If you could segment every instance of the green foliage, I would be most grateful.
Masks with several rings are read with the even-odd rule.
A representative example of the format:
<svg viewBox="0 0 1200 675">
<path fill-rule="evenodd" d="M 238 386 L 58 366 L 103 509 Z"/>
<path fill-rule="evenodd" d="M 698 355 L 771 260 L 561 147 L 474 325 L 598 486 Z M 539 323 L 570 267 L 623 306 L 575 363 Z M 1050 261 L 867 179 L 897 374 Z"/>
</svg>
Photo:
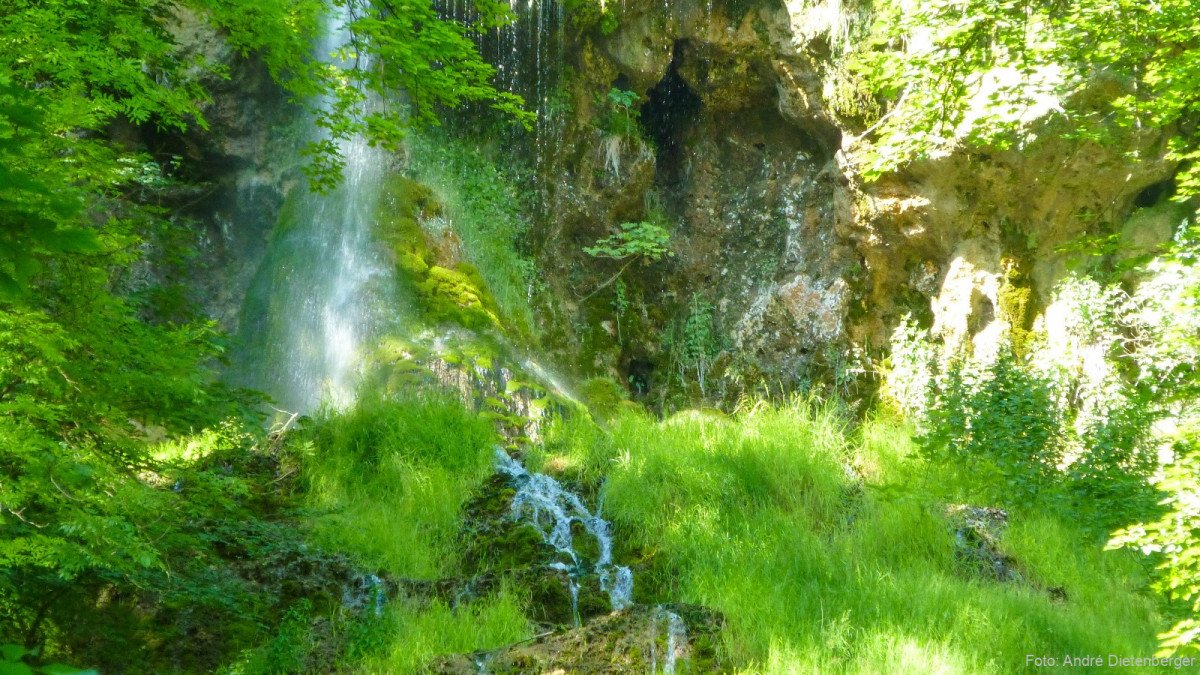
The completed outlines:
<svg viewBox="0 0 1200 675">
<path fill-rule="evenodd" d="M 352 638 L 345 664 L 356 672 L 420 672 L 436 657 L 498 648 L 530 638 L 533 632 L 525 616 L 520 598 L 515 591 L 504 589 L 500 593 L 452 608 L 438 600 L 423 608 L 407 603 L 397 603 L 389 608 L 382 620 L 368 625 Z"/>
<path fill-rule="evenodd" d="M 663 333 L 663 345 L 678 376 L 680 385 L 686 386 L 689 374 L 694 374 L 696 383 L 699 388 L 701 397 L 706 395 L 707 378 L 713 362 L 723 348 L 715 329 L 712 304 L 698 294 L 693 294 L 687 308 L 687 314 L 672 322 Z"/>
<path fill-rule="evenodd" d="M 321 0 L 189 0 L 179 3 L 156 0 L 86 3 L 69 0 L 12 0 L 0 10 L 0 289 L 11 297 L 42 269 L 41 254 L 98 253 L 94 224 L 106 218 L 89 210 L 143 177 L 130 174 L 130 166 L 145 166 L 133 153 L 109 141 L 104 132 L 117 122 L 181 132 L 191 128 L 207 129 L 202 107 L 210 100 L 204 79 L 228 76 L 224 65 L 185 53 L 170 31 L 178 23 L 208 21 L 242 55 L 258 55 L 295 99 L 317 107 L 318 124 L 328 130 L 328 138 L 307 148 L 314 187 L 328 188 L 341 177 L 337 139 L 365 133 L 373 143 L 394 147 L 409 126 L 435 124 L 437 110 L 469 102 L 486 103 L 527 125 L 533 114 L 522 110 L 520 97 L 498 91 L 489 83 L 495 70 L 478 55 L 470 31 L 489 29 L 510 20 L 507 5 L 490 0 L 477 0 L 478 23 L 472 26 L 438 20 L 433 4 L 423 0 L 336 0 L 351 14 L 350 41 L 338 49 L 347 67 L 323 63 L 310 53 L 327 8 Z M 366 91 L 386 96 L 404 90 L 409 110 L 370 108 Z M 353 65 L 365 58 L 375 67 L 361 69 Z"/>
<path fill-rule="evenodd" d="M 77 226 L 81 203 L 75 190 L 65 190 L 46 169 L 36 140 L 48 133 L 45 111 L 41 105 L 41 97 L 12 84 L 0 70 L 0 295 L 9 298 L 19 296 L 42 267 L 35 255 L 49 253 L 93 253 L 97 245 L 94 234 Z"/>
<path fill-rule="evenodd" d="M 1178 456 L 1155 481 L 1155 486 L 1163 495 L 1164 513 L 1157 519 L 1127 527 L 1115 532 L 1109 544 L 1110 548 L 1133 548 L 1154 556 L 1159 571 L 1156 586 L 1163 596 L 1181 605 L 1180 615 L 1170 629 L 1161 634 L 1159 656 L 1200 654 L 1200 552 L 1196 533 L 1200 531 L 1200 484 L 1196 481 L 1200 473 L 1200 460 L 1196 440 L 1200 436 L 1194 428 L 1181 433 L 1173 449 Z"/>
<path fill-rule="evenodd" d="M 375 65 L 370 68 L 328 66 L 310 71 L 322 93 L 334 96 L 334 104 L 319 111 L 318 124 L 330 131 L 331 139 L 309 147 L 314 162 L 309 172 L 318 188 L 338 179 L 343 165 L 331 146 L 336 139 L 364 133 L 373 143 L 396 149 L 407 128 L 414 124 L 426 126 L 438 125 L 437 111 L 442 108 L 454 108 L 466 103 L 483 103 L 529 127 L 536 115 L 523 109 L 524 101 L 517 95 L 497 90 L 490 82 L 496 69 L 480 57 L 471 35 L 504 25 L 512 20 L 509 6 L 497 0 L 473 0 L 478 21 L 472 26 L 440 19 L 434 4 L 425 0 L 337 0 L 337 4 L 348 7 L 354 19 L 349 23 L 350 39 L 337 53 L 352 65 L 362 58 Z M 408 111 L 372 109 L 363 90 L 387 97 L 402 97 L 408 104 Z"/>
<path fill-rule="evenodd" d="M 960 362 L 951 363 L 942 383 L 934 391 L 927 413 L 926 430 L 919 438 L 923 453 L 932 460 L 944 462 L 978 479 L 995 490 L 988 498 L 993 502 L 1030 506 L 1054 484 L 1062 454 L 1059 414 L 1052 397 L 1050 385 L 1019 365 L 1010 353 L 1005 353 L 983 372 L 973 371 Z"/>
<path fill-rule="evenodd" d="M 871 177 L 964 139 L 1003 148 L 1020 141 L 1018 132 L 1032 110 L 1046 112 L 1102 77 L 1123 83 L 1123 92 L 1097 106 L 1064 110 L 1073 128 L 1082 137 L 1103 141 L 1107 118 L 1126 128 L 1177 128 L 1169 143 L 1171 159 L 1188 163 L 1200 154 L 1200 137 L 1191 124 L 1174 127 L 1200 112 L 1200 58 L 1200 30 L 1192 19 L 1200 10 L 1196 0 L 1172 0 L 1151 4 L 1129 0 L 1073 0 L 1063 3 L 938 0 L 910 6 L 894 1 L 878 9 L 870 34 L 848 59 L 880 95 L 896 102 L 877 128 L 878 142 L 866 153 L 866 174 Z M 1179 178 L 1180 195 L 1193 195 L 1200 186 L 1200 164 L 1186 164 Z"/>
<path fill-rule="evenodd" d="M 640 111 L 634 106 L 640 98 L 636 92 L 618 89 L 614 87 L 605 96 L 603 107 L 603 112 L 599 120 L 599 127 L 610 135 L 624 137 L 640 137 L 641 131 L 639 121 Z"/>
<path fill-rule="evenodd" d="M 1034 585 L 1004 584 L 973 577 L 955 557 L 953 533 L 941 514 L 947 501 L 978 498 L 953 481 L 953 476 L 922 461 L 906 425 L 893 418 L 868 419 L 855 434 L 833 410 L 800 400 L 778 406 L 752 405 L 731 416 L 689 410 L 661 421 L 624 409 L 601 431 L 577 419 L 550 428 L 539 461 L 560 468 L 567 478 L 595 484 L 603 480 L 604 513 L 613 521 L 618 558 L 640 556 L 635 589 L 644 602 L 672 600 L 702 603 L 724 614 L 723 655 L 738 672 L 956 672 L 1001 673 L 1022 670 L 1028 653 L 1148 653 L 1160 622 L 1151 601 L 1140 594 L 1143 575 L 1133 555 L 1103 551 L 1070 520 L 1043 513 L 1014 512 L 1001 544 Z M 1069 602 L 1056 602 L 1042 588 L 1064 587 Z"/>
<path fill-rule="evenodd" d="M 75 582 L 83 585 L 100 577 L 159 588 L 165 557 L 175 540 L 167 534 L 182 526 L 176 519 L 153 521 L 150 515 L 170 511 L 180 498 L 145 476 L 183 471 L 180 467 L 165 466 L 151 457 L 145 430 L 153 428 L 160 434 L 178 434 L 244 415 L 244 401 L 215 382 L 211 361 L 222 349 L 211 324 L 153 325 L 140 321 L 129 304 L 109 294 L 107 270 L 60 259 L 55 262 L 55 281 L 38 286 L 38 306 L 0 306 L 0 547 L 0 595 L 35 608 L 43 602 L 27 594 Z M 221 506 L 201 499 L 196 506 Z M 211 499 L 226 499 L 217 488 Z"/>
<path fill-rule="evenodd" d="M 619 232 L 599 240 L 592 246 L 583 249 L 589 256 L 619 260 L 630 258 L 640 258 L 646 261 L 658 261 L 665 257 L 673 257 L 674 253 L 670 249 L 670 234 L 663 226 L 649 222 L 629 222 L 621 224 Z"/>
</svg>

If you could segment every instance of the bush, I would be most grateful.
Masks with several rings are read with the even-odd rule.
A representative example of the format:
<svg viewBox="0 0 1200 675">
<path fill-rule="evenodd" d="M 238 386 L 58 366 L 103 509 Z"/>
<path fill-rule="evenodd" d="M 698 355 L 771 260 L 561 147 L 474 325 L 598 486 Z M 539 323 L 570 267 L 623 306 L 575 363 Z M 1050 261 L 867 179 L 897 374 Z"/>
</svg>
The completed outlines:
<svg viewBox="0 0 1200 675">
<path fill-rule="evenodd" d="M 1062 457 L 1060 438 L 1061 417 L 1054 402 L 1049 384 L 1018 364 L 1012 354 L 1005 352 L 988 368 L 978 369 L 958 361 L 951 364 L 940 385 L 932 391 L 924 432 L 917 438 L 923 454 L 930 459 L 948 464 L 988 487 L 995 502 L 1029 506 L 1054 485 Z"/>
</svg>

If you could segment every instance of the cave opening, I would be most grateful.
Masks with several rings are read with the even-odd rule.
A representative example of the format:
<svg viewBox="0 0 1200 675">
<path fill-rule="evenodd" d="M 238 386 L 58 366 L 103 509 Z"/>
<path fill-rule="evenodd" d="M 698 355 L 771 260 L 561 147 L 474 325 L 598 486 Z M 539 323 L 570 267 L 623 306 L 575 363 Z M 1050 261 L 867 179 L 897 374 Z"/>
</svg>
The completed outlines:
<svg viewBox="0 0 1200 675">
<path fill-rule="evenodd" d="M 648 137 L 656 146 L 656 182 L 662 187 L 669 189 L 677 185 L 683 177 L 685 135 L 698 119 L 702 109 L 702 100 L 688 85 L 679 72 L 679 65 L 685 54 L 687 47 L 684 41 L 674 43 L 672 59 L 665 75 L 649 92 L 640 112 L 643 127 Z"/>
<path fill-rule="evenodd" d="M 1147 208 L 1152 207 L 1164 202 L 1175 194 L 1176 186 L 1174 176 L 1169 178 L 1153 183 L 1139 191 L 1134 200 L 1134 206 L 1140 208 Z"/>
</svg>

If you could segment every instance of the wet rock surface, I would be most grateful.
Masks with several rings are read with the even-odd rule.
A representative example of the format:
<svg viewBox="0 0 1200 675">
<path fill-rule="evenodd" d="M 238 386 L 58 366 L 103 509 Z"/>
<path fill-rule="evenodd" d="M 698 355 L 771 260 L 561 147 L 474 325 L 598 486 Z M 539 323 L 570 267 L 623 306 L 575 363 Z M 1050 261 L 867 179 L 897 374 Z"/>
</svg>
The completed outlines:
<svg viewBox="0 0 1200 675">
<path fill-rule="evenodd" d="M 465 506 L 460 549 L 468 579 L 439 581 L 402 587 L 402 592 L 440 598 L 453 606 L 507 586 L 520 589 L 528 596 L 527 616 L 539 632 L 533 639 L 487 652 L 446 657 L 428 666 L 432 672 L 458 673 L 575 672 L 674 672 L 677 666 L 690 672 L 709 672 L 719 669 L 716 645 L 724 619 L 704 607 L 671 604 L 653 605 L 633 603 L 634 573 L 613 559 L 613 542 L 609 524 L 590 511 L 579 496 L 548 475 L 529 472 L 505 452 L 497 450 L 498 470 Z"/>
<path fill-rule="evenodd" d="M 443 658 L 430 665 L 430 671 L 437 673 L 575 673 L 718 672 L 722 669 L 717 653 L 717 641 L 724 621 L 720 615 L 705 608 L 692 605 L 669 604 L 654 606 L 635 606 L 625 611 L 602 616 L 577 629 L 541 635 L 528 641 L 496 650 Z"/>
<path fill-rule="evenodd" d="M 1024 578 L 1017 568 L 1017 561 L 1001 551 L 999 543 L 1008 522 L 1008 514 L 1003 509 L 962 505 L 949 505 L 944 512 L 954 532 L 955 551 L 957 560 L 973 573 L 985 578 L 1001 582 L 1023 582 Z"/>
</svg>

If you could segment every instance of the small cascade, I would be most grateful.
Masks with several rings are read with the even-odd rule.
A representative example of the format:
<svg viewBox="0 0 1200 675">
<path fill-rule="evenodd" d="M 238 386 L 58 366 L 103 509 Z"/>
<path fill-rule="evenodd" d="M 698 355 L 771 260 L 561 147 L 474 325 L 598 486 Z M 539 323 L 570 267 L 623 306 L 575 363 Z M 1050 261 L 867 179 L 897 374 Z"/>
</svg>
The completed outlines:
<svg viewBox="0 0 1200 675">
<path fill-rule="evenodd" d="M 343 590 L 342 605 L 351 610 L 363 610 L 370 609 L 375 617 L 382 616 L 384 606 L 386 601 L 385 584 L 381 578 L 375 574 L 356 577 L 353 584 Z"/>
<path fill-rule="evenodd" d="M 244 303 L 241 336 L 242 350 L 234 378 L 241 384 L 264 390 L 290 411 L 309 412 L 325 400 L 340 408 L 352 403 L 361 349 L 386 318 L 383 311 L 393 288 L 391 267 L 370 230 L 389 160 L 385 152 L 358 136 L 337 142 L 338 150 L 345 163 L 342 182 L 329 194 L 312 193 L 302 186 L 294 188 L 276 226 L 271 244 Z M 320 60 L 348 67 L 335 53 L 350 41 L 348 7 L 340 5 L 327 16 L 324 35 L 313 51 Z M 312 122 L 307 132 L 311 142 L 329 141 L 329 132 Z M 357 68 L 371 67 L 360 54 Z M 319 105 L 332 106 L 335 102 L 325 99 Z"/>
<path fill-rule="evenodd" d="M 664 607 L 658 605 L 655 609 L 655 627 L 660 621 L 665 624 L 666 636 L 665 654 L 663 656 L 662 671 L 663 675 L 674 675 L 679 658 L 687 643 L 687 635 L 685 622 L 679 615 L 668 610 Z M 651 672 L 658 673 L 658 640 L 656 635 L 652 642 L 651 665 Z"/>
<path fill-rule="evenodd" d="M 539 166 L 556 146 L 558 126 L 553 114 L 553 96 L 563 73 L 565 34 L 564 8 L 561 0 L 508 0 L 509 9 L 514 19 L 510 24 L 487 31 L 474 30 L 469 32 L 482 56 L 497 69 L 494 83 L 496 88 L 523 96 L 529 109 L 538 113 L 533 139 Z M 478 25 L 479 15 L 473 3 L 468 0 L 434 0 L 435 7 L 441 17 L 459 22 L 470 29 Z"/>
<path fill-rule="evenodd" d="M 568 576 L 573 602 L 572 612 L 578 626 L 578 596 L 580 580 L 587 574 L 595 574 L 599 577 L 601 590 L 608 594 L 613 611 L 625 610 L 632 605 L 633 575 L 628 567 L 613 564 L 612 554 L 613 544 L 610 523 L 589 510 L 578 496 L 568 491 L 555 479 L 545 474 L 531 473 L 505 451 L 497 448 L 496 455 L 498 470 L 509 478 L 517 491 L 512 500 L 510 518 L 527 522 L 538 530 L 543 540 L 560 554 L 560 559 L 551 563 L 549 568 L 565 572 Z M 578 523 L 595 540 L 599 550 L 594 561 L 584 560 L 575 548 L 572 525 Z"/>
</svg>

